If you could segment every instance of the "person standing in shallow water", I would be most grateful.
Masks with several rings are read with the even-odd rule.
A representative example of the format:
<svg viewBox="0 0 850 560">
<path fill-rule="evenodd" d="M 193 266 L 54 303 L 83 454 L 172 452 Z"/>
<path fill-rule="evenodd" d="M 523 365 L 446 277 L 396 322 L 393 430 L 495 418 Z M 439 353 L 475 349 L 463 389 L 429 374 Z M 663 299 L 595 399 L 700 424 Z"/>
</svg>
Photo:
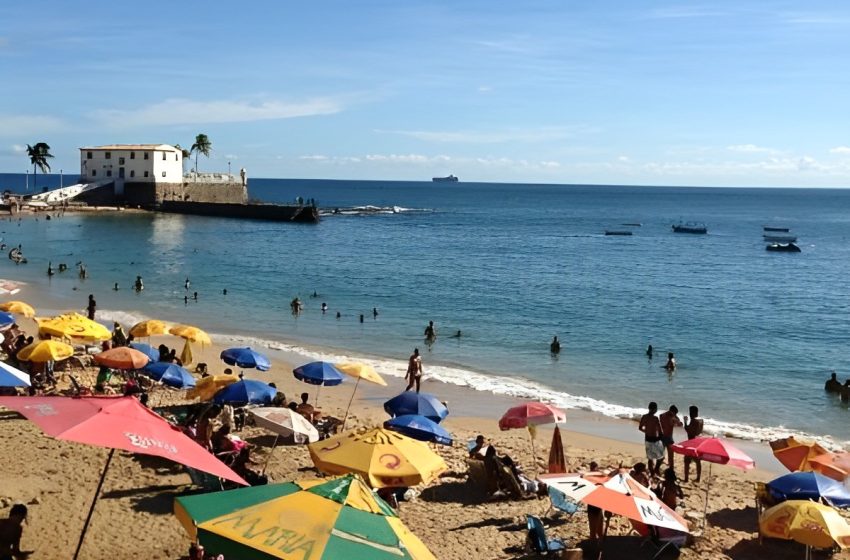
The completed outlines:
<svg viewBox="0 0 850 560">
<path fill-rule="evenodd" d="M 668 372 L 672 372 L 675 371 L 676 367 L 676 361 L 673 352 L 668 352 L 668 359 L 664 367 Z"/>
<path fill-rule="evenodd" d="M 552 341 L 550 344 L 550 352 L 553 354 L 557 354 L 561 351 L 561 346 L 557 336 L 554 336 Z"/>
<path fill-rule="evenodd" d="M 417 394 L 420 392 L 420 387 L 422 372 L 422 363 L 418 348 L 415 348 L 413 353 L 409 359 L 407 371 L 405 379 L 409 381 L 405 391 L 411 390 L 415 386 Z"/>
</svg>

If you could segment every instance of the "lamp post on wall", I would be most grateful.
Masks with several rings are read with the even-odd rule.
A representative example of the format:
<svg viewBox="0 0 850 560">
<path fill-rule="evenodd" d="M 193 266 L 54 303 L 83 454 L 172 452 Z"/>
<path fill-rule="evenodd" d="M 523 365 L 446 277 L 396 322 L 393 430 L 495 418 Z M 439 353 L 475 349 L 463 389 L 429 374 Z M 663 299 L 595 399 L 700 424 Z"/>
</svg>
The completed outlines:
<svg viewBox="0 0 850 560">
<path fill-rule="evenodd" d="M 27 168 L 26 173 L 26 180 L 25 189 L 28 193 L 28 179 L 29 173 Z"/>
<path fill-rule="evenodd" d="M 228 161 L 228 181 L 232 180 L 231 179 L 231 163 L 232 162 Z"/>
<path fill-rule="evenodd" d="M 60 188 L 63 188 L 63 172 L 61 168 L 60 171 Z"/>
</svg>

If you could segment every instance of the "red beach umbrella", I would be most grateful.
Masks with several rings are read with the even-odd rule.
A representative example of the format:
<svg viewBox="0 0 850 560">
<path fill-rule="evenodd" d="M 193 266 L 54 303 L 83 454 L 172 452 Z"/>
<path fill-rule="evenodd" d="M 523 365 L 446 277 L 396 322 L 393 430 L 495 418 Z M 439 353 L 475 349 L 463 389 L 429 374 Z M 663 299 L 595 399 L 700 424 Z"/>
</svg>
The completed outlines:
<svg viewBox="0 0 850 560">
<path fill-rule="evenodd" d="M 140 369 L 144 367 L 151 361 L 149 356 L 138 350 L 128 347 L 118 347 L 93 355 L 94 361 L 101 365 L 118 369 Z"/>
<path fill-rule="evenodd" d="M 505 413 L 499 421 L 499 428 L 504 431 L 514 428 L 525 428 L 538 425 L 565 422 L 566 417 L 564 412 L 556 407 L 540 402 L 529 402 L 511 408 Z M 536 457 L 534 449 L 534 436 L 530 429 L 529 431 L 531 439 L 532 455 L 532 461 L 536 471 Z"/>
<path fill-rule="evenodd" d="M 566 417 L 564 411 L 542 402 L 531 402 L 510 408 L 502 417 L 499 421 L 499 426 L 502 431 L 514 428 L 522 428 L 532 425 L 548 424 L 566 422 Z"/>
<path fill-rule="evenodd" d="M 754 468 L 755 464 L 753 459 L 726 440 L 716 438 L 699 437 L 671 445 L 674 452 L 709 462 L 708 480 L 706 489 L 703 519 L 705 524 L 709 492 L 711 485 L 711 463 L 722 464 L 738 468 L 742 470 L 748 470 Z"/>
<path fill-rule="evenodd" d="M 145 407 L 133 397 L 0 397 L 0 405 L 18 412 L 40 427 L 46 434 L 57 439 L 72 441 L 111 449 L 97 488 L 74 558 L 78 555 L 96 502 L 115 449 L 162 457 L 243 485 L 248 485 L 245 481 L 217 458 L 155 413 Z"/>
</svg>

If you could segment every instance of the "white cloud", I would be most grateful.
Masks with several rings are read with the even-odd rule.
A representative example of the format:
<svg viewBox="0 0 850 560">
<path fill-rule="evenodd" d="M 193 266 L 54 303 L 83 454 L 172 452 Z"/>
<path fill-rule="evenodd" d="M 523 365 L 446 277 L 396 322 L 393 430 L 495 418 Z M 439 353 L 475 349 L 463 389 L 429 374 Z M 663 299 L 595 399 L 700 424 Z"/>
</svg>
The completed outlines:
<svg viewBox="0 0 850 560">
<path fill-rule="evenodd" d="M 622 163 L 627 163 L 631 161 L 631 160 L 628 156 L 622 155 L 618 157 L 617 160 L 618 161 Z"/>
<path fill-rule="evenodd" d="M 92 117 L 114 127 L 196 124 L 257 121 L 334 114 L 344 109 L 341 101 L 328 97 L 319 97 L 296 102 L 279 100 L 228 100 L 198 101 L 174 98 L 132 110 L 107 109 L 95 111 Z"/>
<path fill-rule="evenodd" d="M 833 154 L 848 155 L 850 155 L 850 147 L 846 146 L 839 146 L 830 149 L 829 152 Z"/>
<path fill-rule="evenodd" d="M 591 132 L 593 129 L 582 127 L 544 127 L 528 129 L 510 129 L 502 131 L 433 131 L 411 130 L 375 130 L 376 133 L 391 134 L 406 136 L 429 142 L 446 143 L 491 144 L 510 142 L 539 142 L 557 140 L 573 137 L 580 132 Z"/>
<path fill-rule="evenodd" d="M 226 154 L 224 157 L 224 159 L 231 160 L 238 160 L 239 158 L 239 156 L 234 154 Z"/>
<path fill-rule="evenodd" d="M 44 115 L 4 115 L 0 114 L 0 137 L 13 137 L 18 139 L 33 136 L 32 143 L 44 141 L 44 138 L 38 138 L 38 136 L 46 133 L 62 130 L 65 126 L 63 121 L 55 117 Z"/>
<path fill-rule="evenodd" d="M 316 161 L 326 161 L 330 159 L 328 156 L 324 155 L 303 155 L 298 157 L 299 160 Z"/>
<path fill-rule="evenodd" d="M 13 146 L 12 144 L 10 151 L 14 154 L 21 154 L 26 153 L 26 145 L 15 144 Z"/>
<path fill-rule="evenodd" d="M 299 156 L 298 160 L 311 163 L 345 165 L 349 164 L 407 166 L 415 166 L 419 168 L 431 166 L 441 166 L 450 165 L 459 167 L 476 168 L 491 168 L 525 170 L 555 170 L 563 165 L 559 162 L 550 160 L 534 161 L 501 157 L 454 157 L 446 155 L 437 155 L 431 156 L 420 154 L 369 154 L 362 156 L 332 156 L 311 154 Z"/>
<path fill-rule="evenodd" d="M 778 150 L 770 148 L 759 146 L 752 144 L 740 144 L 736 145 L 729 145 L 726 149 L 730 151 L 744 153 L 778 153 Z"/>
<path fill-rule="evenodd" d="M 478 87 L 478 91 L 482 93 L 488 93 L 493 91 L 493 88 L 490 86 L 483 85 Z"/>
<path fill-rule="evenodd" d="M 677 19 L 696 18 L 719 17 L 730 15 L 730 13 L 712 8 L 697 6 L 675 6 L 677 7 L 660 8 L 652 11 L 647 15 L 651 19 Z"/>
</svg>

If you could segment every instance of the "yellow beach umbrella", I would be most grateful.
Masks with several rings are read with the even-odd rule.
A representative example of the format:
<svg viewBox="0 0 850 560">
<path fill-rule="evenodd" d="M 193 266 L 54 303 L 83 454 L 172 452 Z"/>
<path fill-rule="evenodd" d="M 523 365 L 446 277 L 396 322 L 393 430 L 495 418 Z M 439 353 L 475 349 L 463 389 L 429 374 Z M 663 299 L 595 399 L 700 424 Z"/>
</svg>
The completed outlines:
<svg viewBox="0 0 850 560">
<path fill-rule="evenodd" d="M 371 365 L 360 363 L 352 363 L 339 363 L 334 365 L 338 370 L 356 379 L 357 380 L 345 413 L 342 428 L 344 431 L 347 416 L 358 386 L 361 379 L 383 386 L 387 386 L 386 382 L 375 370 Z"/>
<path fill-rule="evenodd" d="M 382 428 L 373 428 L 343 433 L 308 445 L 309 452 L 316 467 L 325 474 L 340 474 L 355 473 L 361 475 L 373 488 L 411 486 L 430 482 L 447 470 L 447 466 L 441 457 L 432 451 L 427 444 Z"/>
<path fill-rule="evenodd" d="M 39 333 L 53 336 L 64 337 L 87 342 L 107 340 L 111 338 L 112 334 L 106 327 L 77 313 L 69 313 L 46 319 L 36 319 L 39 326 Z"/>
<path fill-rule="evenodd" d="M 17 358 L 22 361 L 45 362 L 52 360 L 59 361 L 69 358 L 74 355 L 74 348 L 70 345 L 57 340 L 39 340 L 22 348 L 17 354 Z"/>
<path fill-rule="evenodd" d="M 26 303 L 21 301 L 8 301 L 0 304 L 0 310 L 11 313 L 23 315 L 24 317 L 31 318 L 35 316 L 35 311 L 33 307 Z"/>
<path fill-rule="evenodd" d="M 228 558 L 277 558 L 293 560 L 435 560 L 435 556 L 401 521 L 393 510 L 370 490 L 359 476 L 350 475 L 331 479 L 290 482 L 175 498 L 174 513 L 191 537 L 205 547 L 207 553 L 223 555 Z"/>
<path fill-rule="evenodd" d="M 187 392 L 187 398 L 191 399 L 198 398 L 203 401 L 209 400 L 221 389 L 240 380 L 238 376 L 234 375 L 213 375 L 206 377 L 197 380 L 195 386 Z"/>
<path fill-rule="evenodd" d="M 806 500 L 788 500 L 770 508 L 764 511 L 759 520 L 759 526 L 762 536 L 792 540 L 808 546 L 819 548 L 829 548 L 836 544 L 842 548 L 850 548 L 850 527 L 837 511 L 831 507 L 820 503 Z"/>
<path fill-rule="evenodd" d="M 180 324 L 171 327 L 168 332 L 173 335 L 186 339 L 187 341 L 194 342 L 204 345 L 211 345 L 211 340 L 208 334 L 199 328 L 194 326 Z"/>
<path fill-rule="evenodd" d="M 130 334 L 137 338 L 154 336 L 156 335 L 169 334 L 169 325 L 163 321 L 152 319 L 137 323 L 130 329 L 129 334 Z"/>
</svg>

